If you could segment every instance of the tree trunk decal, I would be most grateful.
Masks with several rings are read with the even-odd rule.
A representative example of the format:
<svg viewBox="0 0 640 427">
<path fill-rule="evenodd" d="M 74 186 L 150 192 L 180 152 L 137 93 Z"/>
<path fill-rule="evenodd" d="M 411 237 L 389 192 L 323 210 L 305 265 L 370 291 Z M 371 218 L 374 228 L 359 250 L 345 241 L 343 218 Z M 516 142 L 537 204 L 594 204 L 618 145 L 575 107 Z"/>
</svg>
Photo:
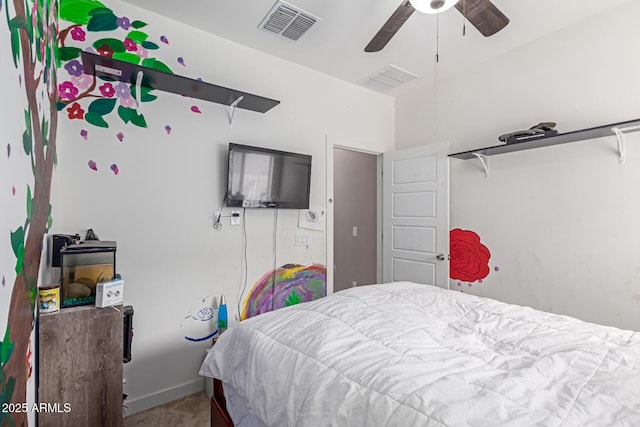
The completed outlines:
<svg viewBox="0 0 640 427">
<path fill-rule="evenodd" d="M 32 188 L 27 186 L 26 221 L 10 232 L 11 245 L 16 258 L 16 277 L 12 290 L 6 330 L 0 344 L 0 403 L 24 404 L 26 400 L 26 389 L 29 367 L 27 363 L 28 343 L 34 324 L 35 302 L 43 239 L 51 224 L 51 211 L 50 198 L 52 176 L 56 158 L 57 111 L 56 104 L 58 95 L 56 78 L 57 4 L 56 0 L 13 0 L 13 17 L 11 14 L 11 4 L 5 4 L 6 16 L 11 36 L 12 59 L 16 68 L 22 67 L 23 75 L 22 80 L 28 107 L 24 112 L 25 128 L 23 135 L 23 149 L 30 160 L 34 179 Z M 27 426 L 28 421 L 26 412 L 0 413 L 0 425 L 5 426 Z M 44 95 L 39 109 L 38 93 Z"/>
</svg>

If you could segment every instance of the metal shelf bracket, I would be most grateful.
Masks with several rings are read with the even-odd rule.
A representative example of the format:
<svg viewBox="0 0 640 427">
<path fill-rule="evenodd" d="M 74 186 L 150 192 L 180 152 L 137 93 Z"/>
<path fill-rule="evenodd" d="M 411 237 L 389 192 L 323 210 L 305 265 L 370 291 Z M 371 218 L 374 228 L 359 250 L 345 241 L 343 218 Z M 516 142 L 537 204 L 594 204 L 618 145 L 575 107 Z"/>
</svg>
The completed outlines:
<svg viewBox="0 0 640 427">
<path fill-rule="evenodd" d="M 137 72 L 135 87 L 136 107 L 136 113 L 141 116 L 141 108 L 142 100 L 141 85 L 143 80 L 144 74 L 141 70 Z"/>
<path fill-rule="evenodd" d="M 472 153 L 481 163 L 484 170 L 485 175 L 485 179 L 489 177 L 489 160 L 487 156 L 479 153 Z"/>
<path fill-rule="evenodd" d="M 235 114 L 236 109 L 238 105 L 244 98 L 243 96 L 239 96 L 238 98 L 234 100 L 231 104 L 227 106 L 229 121 L 230 127 L 232 124 L 233 118 Z"/>
<path fill-rule="evenodd" d="M 625 152 L 626 144 L 625 135 L 621 129 L 617 127 L 613 127 L 611 130 L 615 133 L 617 139 L 618 145 L 618 160 L 621 165 L 624 164 L 625 160 Z"/>
</svg>

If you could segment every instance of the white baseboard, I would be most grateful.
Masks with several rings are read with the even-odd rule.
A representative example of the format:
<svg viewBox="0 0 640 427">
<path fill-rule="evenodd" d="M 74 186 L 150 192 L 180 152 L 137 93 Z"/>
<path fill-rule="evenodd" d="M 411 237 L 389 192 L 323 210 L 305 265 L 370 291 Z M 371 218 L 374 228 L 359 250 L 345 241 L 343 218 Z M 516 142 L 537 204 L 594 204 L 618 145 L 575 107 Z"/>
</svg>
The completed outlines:
<svg viewBox="0 0 640 427">
<path fill-rule="evenodd" d="M 125 416 L 132 415 L 143 411 L 181 398 L 193 394 L 200 392 L 205 390 L 205 378 L 190 382 L 165 389 L 158 392 L 130 400 L 128 398 L 125 402 Z"/>
</svg>

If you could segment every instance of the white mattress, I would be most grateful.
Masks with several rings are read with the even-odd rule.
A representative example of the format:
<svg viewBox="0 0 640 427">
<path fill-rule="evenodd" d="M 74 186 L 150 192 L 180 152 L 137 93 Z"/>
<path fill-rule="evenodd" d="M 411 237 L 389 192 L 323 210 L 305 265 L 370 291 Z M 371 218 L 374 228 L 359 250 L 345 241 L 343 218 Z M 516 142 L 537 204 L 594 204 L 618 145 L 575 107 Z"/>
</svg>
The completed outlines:
<svg viewBox="0 0 640 427">
<path fill-rule="evenodd" d="M 268 426 L 472 426 L 640 426 L 640 334 L 583 322 L 579 320 L 434 287 L 403 282 L 354 288 L 314 301 L 256 316 L 228 329 L 208 352 L 200 371 L 201 375 L 219 378 L 246 401 L 249 411 Z"/>
</svg>

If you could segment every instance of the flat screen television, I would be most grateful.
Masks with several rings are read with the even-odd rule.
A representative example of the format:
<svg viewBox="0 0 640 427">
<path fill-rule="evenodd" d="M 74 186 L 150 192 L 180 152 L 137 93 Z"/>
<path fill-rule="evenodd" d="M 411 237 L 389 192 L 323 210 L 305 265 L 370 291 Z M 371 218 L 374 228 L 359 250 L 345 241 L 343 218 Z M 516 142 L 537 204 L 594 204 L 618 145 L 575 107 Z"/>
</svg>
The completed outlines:
<svg viewBox="0 0 640 427">
<path fill-rule="evenodd" d="M 264 208 L 309 209 L 309 203 L 312 157 L 308 155 L 270 149 L 230 143 L 228 159 L 228 181 L 226 203 L 229 207 Z"/>
</svg>

